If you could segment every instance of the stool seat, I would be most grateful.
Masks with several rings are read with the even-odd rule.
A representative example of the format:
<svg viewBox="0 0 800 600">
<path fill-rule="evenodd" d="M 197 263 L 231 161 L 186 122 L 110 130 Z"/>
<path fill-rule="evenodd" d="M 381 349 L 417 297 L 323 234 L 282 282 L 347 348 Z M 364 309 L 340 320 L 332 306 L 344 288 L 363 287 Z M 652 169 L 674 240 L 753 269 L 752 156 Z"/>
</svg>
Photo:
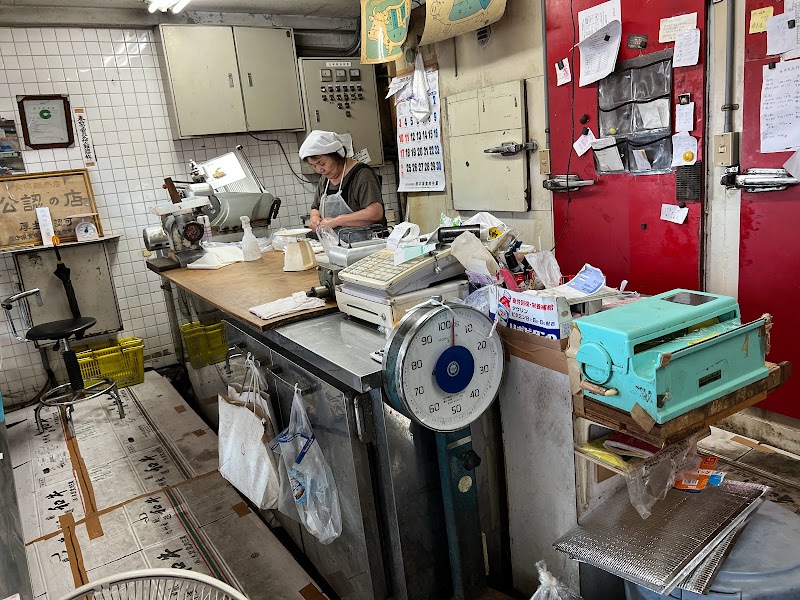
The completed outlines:
<svg viewBox="0 0 800 600">
<path fill-rule="evenodd" d="M 40 341 L 49 340 L 56 341 L 66 339 L 74 335 L 81 334 L 96 324 L 97 320 L 91 317 L 82 317 L 49 322 L 35 326 L 26 332 L 26 338 L 30 341 Z"/>
</svg>

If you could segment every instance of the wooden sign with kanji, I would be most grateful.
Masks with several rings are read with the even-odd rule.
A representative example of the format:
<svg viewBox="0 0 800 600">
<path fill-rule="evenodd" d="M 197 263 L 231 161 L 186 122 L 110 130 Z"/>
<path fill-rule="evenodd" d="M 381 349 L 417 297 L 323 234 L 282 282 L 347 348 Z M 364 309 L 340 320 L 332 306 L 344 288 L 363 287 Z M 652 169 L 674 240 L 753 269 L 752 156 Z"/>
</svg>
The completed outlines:
<svg viewBox="0 0 800 600">
<path fill-rule="evenodd" d="M 15 246 L 42 245 L 42 241 L 35 208 L 45 207 L 49 208 L 55 234 L 62 242 L 75 241 L 75 227 L 81 219 L 75 219 L 75 215 L 97 212 L 87 169 L 37 173 L 0 177 L 0 248 Z M 99 218 L 96 214 L 93 218 L 100 236 L 103 236 Z"/>
</svg>

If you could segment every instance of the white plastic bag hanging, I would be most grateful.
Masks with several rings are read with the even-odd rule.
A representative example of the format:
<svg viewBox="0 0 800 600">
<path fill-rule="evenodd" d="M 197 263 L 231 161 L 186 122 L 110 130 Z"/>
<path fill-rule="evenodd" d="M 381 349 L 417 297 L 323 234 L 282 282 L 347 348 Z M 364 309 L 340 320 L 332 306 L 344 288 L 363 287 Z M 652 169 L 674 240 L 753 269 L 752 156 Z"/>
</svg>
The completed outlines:
<svg viewBox="0 0 800 600">
<path fill-rule="evenodd" d="M 296 385 L 291 412 L 289 426 L 274 439 L 269 448 L 281 455 L 282 462 L 291 484 L 292 493 L 301 522 L 307 530 L 323 544 L 329 544 L 341 535 L 342 524 L 338 492 L 331 469 L 324 457 L 311 427 L 298 387 Z"/>
<path fill-rule="evenodd" d="M 421 123 L 427 122 L 431 114 L 428 80 L 424 64 L 424 60 L 421 52 L 416 52 L 415 67 L 411 82 L 412 89 L 410 105 L 410 109 L 413 117 Z"/>
<path fill-rule="evenodd" d="M 273 509 L 278 507 L 281 485 L 276 457 L 269 449 L 269 440 L 274 435 L 268 396 L 265 391 L 266 386 L 257 370 L 253 358 L 249 354 L 245 364 L 247 369 L 241 394 L 231 386 L 227 397 L 219 395 L 219 473 L 260 509 Z"/>
<path fill-rule="evenodd" d="M 548 571 L 544 561 L 538 561 L 536 565 L 540 582 L 540 586 L 530 600 L 582 600 L 581 596 L 575 593 L 568 587 L 562 583 Z"/>
</svg>

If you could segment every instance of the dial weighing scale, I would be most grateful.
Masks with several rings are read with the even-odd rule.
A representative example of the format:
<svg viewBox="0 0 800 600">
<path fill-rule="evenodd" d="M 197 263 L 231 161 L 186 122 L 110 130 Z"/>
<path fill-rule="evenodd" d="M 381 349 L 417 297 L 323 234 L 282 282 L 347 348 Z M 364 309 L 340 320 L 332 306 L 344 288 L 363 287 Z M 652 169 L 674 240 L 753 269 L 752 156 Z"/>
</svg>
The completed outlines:
<svg viewBox="0 0 800 600">
<path fill-rule="evenodd" d="M 435 432 L 452 576 L 454 597 L 460 599 L 472 598 L 485 588 L 485 566 L 474 471 L 481 461 L 472 448 L 470 425 L 486 411 L 497 395 L 504 368 L 502 341 L 492 330 L 492 321 L 482 313 L 465 305 L 434 300 L 409 311 L 392 331 L 385 349 L 382 363 L 385 376 L 385 386 L 390 405 L 421 425 Z"/>
</svg>

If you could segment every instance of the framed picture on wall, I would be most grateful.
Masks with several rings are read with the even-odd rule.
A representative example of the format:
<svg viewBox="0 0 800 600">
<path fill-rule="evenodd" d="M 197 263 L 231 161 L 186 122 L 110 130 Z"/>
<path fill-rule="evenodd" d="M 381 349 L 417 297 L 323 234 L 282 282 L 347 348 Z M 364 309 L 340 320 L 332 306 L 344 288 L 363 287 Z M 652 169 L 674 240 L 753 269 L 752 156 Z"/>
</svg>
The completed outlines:
<svg viewBox="0 0 800 600">
<path fill-rule="evenodd" d="M 74 145 L 74 136 L 70 106 L 68 97 L 63 95 L 27 95 L 17 97 L 23 136 L 26 145 L 33 149 L 42 149 L 65 148 Z"/>
</svg>

